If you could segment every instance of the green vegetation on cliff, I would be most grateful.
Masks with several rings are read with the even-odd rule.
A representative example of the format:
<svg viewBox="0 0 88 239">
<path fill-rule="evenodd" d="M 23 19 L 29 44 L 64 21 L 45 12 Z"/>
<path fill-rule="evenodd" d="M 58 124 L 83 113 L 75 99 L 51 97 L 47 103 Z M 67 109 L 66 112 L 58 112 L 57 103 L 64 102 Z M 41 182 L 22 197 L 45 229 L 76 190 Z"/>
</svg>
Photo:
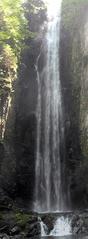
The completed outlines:
<svg viewBox="0 0 88 239">
<path fill-rule="evenodd" d="M 37 1 L 33 0 L 24 2 L 25 1 L 19 0 L 4 0 L 2 1 L 0 0 L 0 138 L 1 140 L 4 136 L 5 126 L 8 114 L 9 109 L 11 104 L 11 99 L 14 88 L 14 80 L 16 79 L 18 66 L 20 62 L 20 57 L 22 50 L 26 47 L 27 43 L 28 40 L 35 37 L 37 33 L 35 28 L 35 32 L 33 28 L 33 23 L 31 23 L 33 15 L 35 16 L 39 14 L 41 8 L 42 10 L 44 6 L 44 5 L 41 1 L 37 0 Z"/>
</svg>

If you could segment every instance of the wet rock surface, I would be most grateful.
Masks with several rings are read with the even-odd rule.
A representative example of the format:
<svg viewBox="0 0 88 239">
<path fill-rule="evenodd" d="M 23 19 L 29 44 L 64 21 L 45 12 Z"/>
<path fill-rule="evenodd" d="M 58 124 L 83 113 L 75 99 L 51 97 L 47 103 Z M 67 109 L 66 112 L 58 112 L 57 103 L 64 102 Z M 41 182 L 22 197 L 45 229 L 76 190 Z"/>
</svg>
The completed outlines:
<svg viewBox="0 0 88 239">
<path fill-rule="evenodd" d="M 53 226 L 55 222 L 56 218 L 56 215 L 55 217 L 51 214 L 45 214 L 47 215 L 43 215 L 41 218 L 45 225 L 47 226 L 48 230 L 48 235 L 52 229 L 53 231 Z"/>
<path fill-rule="evenodd" d="M 87 234 L 88 236 L 88 212 L 86 212 L 79 214 L 80 213 L 75 214 L 72 219 L 71 225 L 72 229 L 72 233 L 75 234 L 79 234 L 77 235 L 82 234 Z"/>
<path fill-rule="evenodd" d="M 0 239 L 18 239 L 31 238 L 37 237 L 39 238 L 41 233 L 40 222 L 39 224 L 38 216 L 34 215 L 30 213 L 25 213 L 17 210 L 13 211 L 11 210 L 9 211 L 1 211 L 0 214 Z"/>
</svg>

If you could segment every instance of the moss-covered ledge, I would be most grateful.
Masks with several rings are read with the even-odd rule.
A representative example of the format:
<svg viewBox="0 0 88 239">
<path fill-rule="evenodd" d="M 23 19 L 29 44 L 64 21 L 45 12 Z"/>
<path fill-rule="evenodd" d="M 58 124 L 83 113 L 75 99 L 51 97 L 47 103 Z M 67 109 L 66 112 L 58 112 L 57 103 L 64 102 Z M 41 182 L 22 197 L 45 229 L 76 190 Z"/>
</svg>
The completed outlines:
<svg viewBox="0 0 88 239">
<path fill-rule="evenodd" d="M 16 208 L 12 208 L 14 209 L 6 210 L 7 209 L 0 211 L 0 235 L 4 236 L 3 235 L 5 234 L 9 238 L 22 238 L 20 239 L 27 238 L 33 238 L 38 236 L 39 237 L 41 233 L 40 223 L 37 214 L 29 213 L 28 213 Z"/>
</svg>

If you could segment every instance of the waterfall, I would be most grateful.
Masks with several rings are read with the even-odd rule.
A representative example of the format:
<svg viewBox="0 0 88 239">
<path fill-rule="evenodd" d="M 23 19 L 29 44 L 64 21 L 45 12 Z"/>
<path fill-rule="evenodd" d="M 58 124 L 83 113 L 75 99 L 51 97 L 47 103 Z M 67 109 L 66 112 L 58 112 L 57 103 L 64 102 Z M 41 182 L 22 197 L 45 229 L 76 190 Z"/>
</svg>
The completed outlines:
<svg viewBox="0 0 88 239">
<path fill-rule="evenodd" d="M 58 236 L 62 236 L 60 237 L 65 236 L 72 235 L 71 230 L 71 218 L 70 220 L 67 216 L 66 218 L 63 216 L 59 217 L 55 222 L 54 227 L 52 231 L 50 231 L 49 235 L 48 235 L 47 231 L 48 233 L 48 229 L 47 226 L 41 221 L 40 225 L 41 227 L 41 234 L 42 238 L 44 236 L 55 236 L 55 237 Z M 47 230 L 45 229 L 47 228 Z"/>
<path fill-rule="evenodd" d="M 47 235 L 48 233 L 48 229 L 46 225 L 47 224 L 43 224 L 45 223 L 40 219 L 42 218 L 39 218 L 41 231 L 41 235 L 42 237 Z"/>
<path fill-rule="evenodd" d="M 54 3 L 49 3 L 48 8 L 48 21 L 46 39 L 46 60 L 45 73 L 44 75 L 39 73 L 38 66 L 41 55 L 41 52 L 37 59 L 36 66 L 37 77 L 38 87 L 38 99 L 36 112 L 37 116 L 37 143 L 36 156 L 35 177 L 35 210 L 40 211 L 58 211 L 62 210 L 63 200 L 61 180 L 61 169 L 60 146 L 63 140 L 64 142 L 64 134 L 63 113 L 62 104 L 61 85 L 60 80 L 59 57 L 59 53 L 60 31 L 61 9 L 61 4 L 62 0 L 54 0 Z"/>
<path fill-rule="evenodd" d="M 70 226 L 71 222 L 70 222 L 68 217 L 66 218 L 65 219 L 62 215 L 62 217 L 58 218 L 55 223 L 54 228 L 50 233 L 50 236 L 64 236 L 72 234 L 71 233 L 71 224 Z"/>
</svg>

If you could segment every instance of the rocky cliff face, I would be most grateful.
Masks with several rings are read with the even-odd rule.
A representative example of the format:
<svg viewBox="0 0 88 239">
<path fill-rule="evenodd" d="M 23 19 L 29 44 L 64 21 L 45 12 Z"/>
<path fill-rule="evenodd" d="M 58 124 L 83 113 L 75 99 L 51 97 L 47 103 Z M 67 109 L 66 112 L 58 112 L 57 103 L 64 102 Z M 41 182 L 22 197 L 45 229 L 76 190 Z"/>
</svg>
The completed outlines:
<svg viewBox="0 0 88 239">
<path fill-rule="evenodd" d="M 87 160 L 85 161 L 85 154 L 86 156 L 86 160 L 88 156 L 87 149 L 88 146 L 87 141 L 87 111 L 88 113 L 87 104 L 88 93 L 87 90 L 87 71 L 88 67 L 87 62 L 87 31 L 88 17 L 87 19 L 88 11 L 88 1 L 71 1 L 73 0 L 68 1 L 64 0 L 63 3 L 62 13 L 61 34 L 61 45 L 60 49 L 61 55 L 61 76 L 63 95 L 65 123 L 66 151 L 66 161 L 65 163 L 66 179 L 68 187 L 66 188 L 67 192 L 70 192 L 71 201 L 74 206 L 78 204 L 78 208 L 79 207 L 85 206 L 85 202 L 87 198 L 87 190 L 86 186 L 87 186 L 86 180 L 83 175 L 84 173 L 84 160 L 87 167 Z M 86 173 L 87 175 L 87 170 Z"/>
<path fill-rule="evenodd" d="M 1 184 L 4 189 L 9 195 L 15 199 L 20 198 L 27 202 L 31 204 L 33 197 L 35 178 L 35 163 L 36 141 L 36 110 L 38 90 L 37 78 L 36 65 L 37 58 L 40 53 L 43 37 L 42 23 L 44 24 L 46 17 L 41 16 L 41 20 L 37 21 L 35 16 L 35 30 L 37 29 L 36 37 L 27 42 L 27 45 L 24 50 L 21 54 L 21 62 L 19 67 L 18 78 L 15 87 L 15 92 L 14 97 L 12 100 L 12 106 L 9 113 L 6 130 L 5 134 L 4 145 L 5 156 L 1 163 Z M 43 57 L 41 57 L 41 61 L 39 65 L 40 72 L 43 65 Z"/>
</svg>

